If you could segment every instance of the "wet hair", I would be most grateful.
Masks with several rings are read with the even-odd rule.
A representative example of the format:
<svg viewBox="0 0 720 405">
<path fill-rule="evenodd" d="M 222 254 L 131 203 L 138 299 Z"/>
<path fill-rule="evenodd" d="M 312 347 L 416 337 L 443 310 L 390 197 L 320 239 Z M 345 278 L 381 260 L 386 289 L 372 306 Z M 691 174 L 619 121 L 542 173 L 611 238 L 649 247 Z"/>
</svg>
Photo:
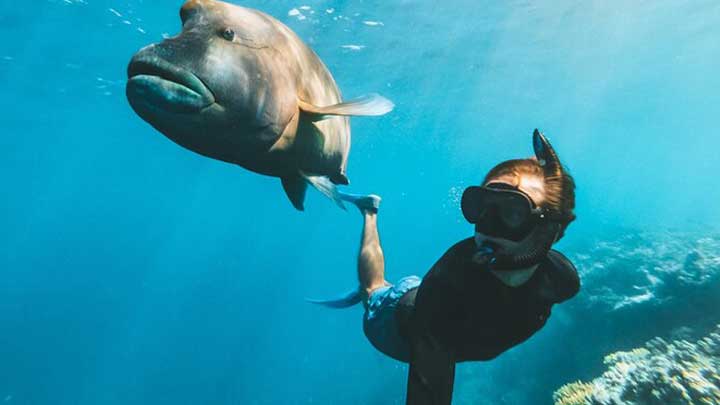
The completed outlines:
<svg viewBox="0 0 720 405">
<path fill-rule="evenodd" d="M 545 191 L 544 195 L 545 199 L 541 206 L 542 207 L 559 213 L 563 224 L 561 235 L 566 227 L 576 218 L 574 211 L 575 205 L 575 183 L 572 177 L 564 167 L 557 175 L 546 175 L 545 171 L 536 158 L 531 158 L 527 159 L 516 159 L 505 161 L 492 168 L 488 173 L 483 182 L 484 186 L 493 180 L 503 176 L 509 176 L 514 178 L 514 186 L 518 186 L 522 177 L 529 176 L 543 178 Z"/>
</svg>

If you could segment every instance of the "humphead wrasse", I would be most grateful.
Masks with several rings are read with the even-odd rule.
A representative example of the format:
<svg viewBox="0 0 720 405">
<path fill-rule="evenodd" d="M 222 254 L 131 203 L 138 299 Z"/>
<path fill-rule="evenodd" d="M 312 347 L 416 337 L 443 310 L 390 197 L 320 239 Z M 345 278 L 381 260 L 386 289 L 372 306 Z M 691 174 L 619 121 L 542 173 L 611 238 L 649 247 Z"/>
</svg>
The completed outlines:
<svg viewBox="0 0 720 405">
<path fill-rule="evenodd" d="M 207 157 L 239 165 L 254 172 L 279 178 L 294 207 L 302 211 L 308 182 L 341 205 L 334 185 L 347 183 L 346 167 L 351 142 L 349 116 L 371 116 L 385 114 L 393 109 L 392 102 L 376 94 L 345 102 L 332 76 L 318 56 L 288 27 L 265 13 L 215 0 L 190 0 L 181 7 L 182 30 L 178 35 L 145 47 L 133 56 L 128 68 L 127 98 L 138 115 L 177 144 Z"/>
</svg>

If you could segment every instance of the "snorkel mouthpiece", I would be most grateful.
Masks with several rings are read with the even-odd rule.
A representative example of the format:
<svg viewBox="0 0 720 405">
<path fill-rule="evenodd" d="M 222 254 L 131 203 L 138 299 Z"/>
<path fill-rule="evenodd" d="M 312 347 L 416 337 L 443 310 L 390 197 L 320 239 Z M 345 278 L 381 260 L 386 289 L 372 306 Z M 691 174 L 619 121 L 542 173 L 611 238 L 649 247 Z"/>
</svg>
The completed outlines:
<svg viewBox="0 0 720 405">
<path fill-rule="evenodd" d="M 495 260 L 495 250 L 488 242 L 483 242 L 478 248 L 476 252 L 472 257 L 472 261 L 477 264 L 484 265 L 492 264 Z"/>
<path fill-rule="evenodd" d="M 504 270 L 515 270 L 530 267 L 539 263 L 546 257 L 552 246 L 558 234 L 560 225 L 556 223 L 546 223 L 537 228 L 534 234 L 527 236 L 532 239 L 532 243 L 524 254 L 507 255 L 503 254 L 494 254 L 488 263 L 491 270 L 501 271 Z"/>
</svg>

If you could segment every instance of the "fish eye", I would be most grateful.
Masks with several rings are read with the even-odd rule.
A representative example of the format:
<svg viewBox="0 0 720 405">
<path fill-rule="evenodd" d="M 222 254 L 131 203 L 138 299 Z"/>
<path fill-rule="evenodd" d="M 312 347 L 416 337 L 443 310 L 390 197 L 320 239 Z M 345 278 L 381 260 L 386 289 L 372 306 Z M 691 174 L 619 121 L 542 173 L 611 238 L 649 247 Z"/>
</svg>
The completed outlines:
<svg viewBox="0 0 720 405">
<path fill-rule="evenodd" d="M 222 35 L 223 38 L 228 41 L 233 41 L 235 37 L 235 32 L 231 28 L 227 28 L 223 30 Z"/>
</svg>

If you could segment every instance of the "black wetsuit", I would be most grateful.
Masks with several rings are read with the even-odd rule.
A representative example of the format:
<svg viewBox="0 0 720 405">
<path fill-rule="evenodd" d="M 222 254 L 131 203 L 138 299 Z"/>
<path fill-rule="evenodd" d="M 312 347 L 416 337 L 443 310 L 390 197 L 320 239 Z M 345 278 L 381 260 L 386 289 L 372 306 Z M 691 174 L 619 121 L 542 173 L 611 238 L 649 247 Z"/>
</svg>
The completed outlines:
<svg viewBox="0 0 720 405">
<path fill-rule="evenodd" d="M 411 344 L 411 362 L 408 384 L 408 404 L 449 405 L 451 401 L 455 364 L 459 362 L 492 359 L 508 349 L 526 340 L 545 325 L 553 305 L 573 297 L 579 290 L 580 284 L 578 275 L 572 263 L 559 252 L 551 250 L 528 281 L 517 287 L 507 286 L 488 270 L 471 261 L 476 249 L 475 241 L 470 238 L 458 243 L 449 249 L 427 273 L 418 289 L 408 292 L 401 300 L 397 314 L 401 330 Z"/>
</svg>

